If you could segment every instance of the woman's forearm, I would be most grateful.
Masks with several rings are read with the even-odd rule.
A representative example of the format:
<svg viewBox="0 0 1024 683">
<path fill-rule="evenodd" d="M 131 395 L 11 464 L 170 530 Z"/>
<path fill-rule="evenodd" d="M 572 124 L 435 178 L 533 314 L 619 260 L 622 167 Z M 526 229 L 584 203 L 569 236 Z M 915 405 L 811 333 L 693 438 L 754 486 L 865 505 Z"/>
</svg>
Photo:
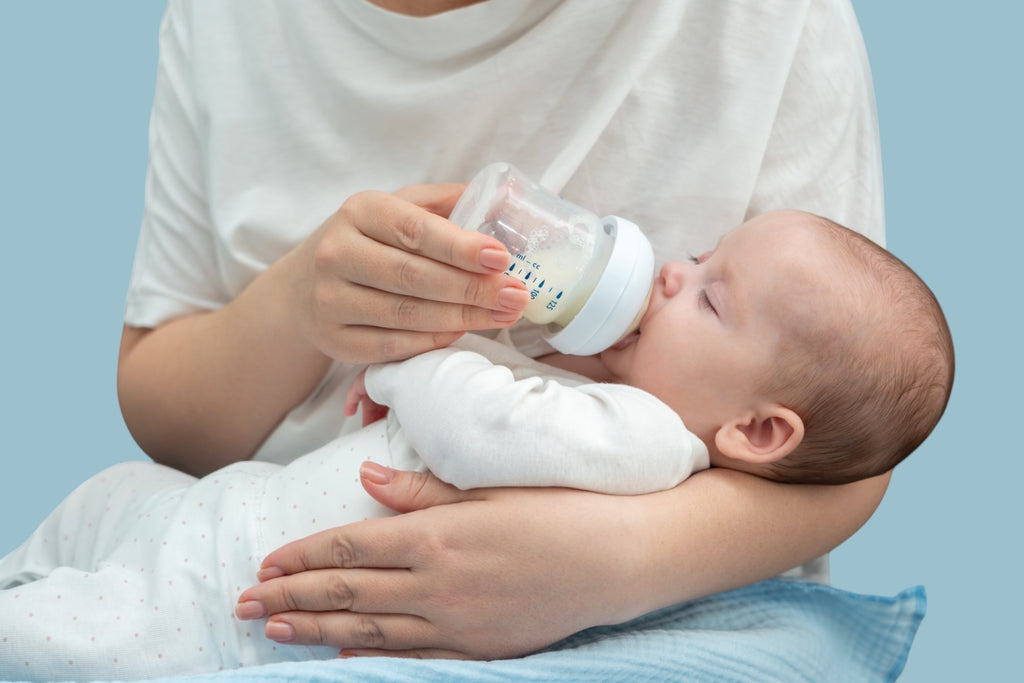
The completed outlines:
<svg viewBox="0 0 1024 683">
<path fill-rule="evenodd" d="M 530 299 L 523 284 L 504 274 L 510 256 L 495 238 L 461 229 L 444 219 L 464 188 L 459 184 L 410 186 L 395 193 L 365 192 L 354 195 L 300 244 L 271 266 L 228 304 L 214 312 L 184 316 L 152 330 L 125 328 L 119 362 L 118 392 L 127 425 L 139 444 L 156 460 L 194 473 L 208 472 L 230 462 L 249 458 L 284 416 L 316 387 L 332 359 L 351 364 L 401 359 L 451 343 L 465 331 L 513 325 Z"/>
<path fill-rule="evenodd" d="M 780 484 L 719 468 L 699 473 L 671 491 L 640 496 L 612 496 L 568 489 L 482 489 L 460 491 L 427 473 L 387 471 L 364 467 L 363 486 L 380 502 L 406 514 L 362 522 L 316 534 L 276 550 L 264 559 L 259 583 L 241 594 L 238 616 L 249 619 L 269 617 L 268 633 L 277 634 L 282 623 L 295 634 L 288 642 L 332 646 L 363 654 L 384 654 L 390 650 L 404 650 L 406 655 L 496 658 L 523 655 L 590 626 L 623 622 L 652 610 L 765 579 L 832 549 L 859 528 L 879 503 L 889 476 L 831 488 Z"/>
<path fill-rule="evenodd" d="M 837 547 L 867 521 L 882 499 L 890 477 L 888 473 L 869 480 L 838 486 L 819 486 L 780 484 L 722 468 L 713 468 L 695 476 L 676 489 L 632 499 L 636 506 L 638 549 L 630 555 L 636 575 L 635 616 L 663 606 L 754 583 L 804 563 Z"/>
<path fill-rule="evenodd" d="M 125 422 L 136 441 L 154 460 L 196 474 L 206 473 L 235 461 L 248 459 L 285 414 L 313 390 L 329 365 L 329 359 L 299 337 L 287 309 L 286 285 L 279 265 L 258 276 L 236 299 L 218 311 L 183 316 L 153 329 L 125 327 L 118 364 L 118 393 Z"/>
</svg>

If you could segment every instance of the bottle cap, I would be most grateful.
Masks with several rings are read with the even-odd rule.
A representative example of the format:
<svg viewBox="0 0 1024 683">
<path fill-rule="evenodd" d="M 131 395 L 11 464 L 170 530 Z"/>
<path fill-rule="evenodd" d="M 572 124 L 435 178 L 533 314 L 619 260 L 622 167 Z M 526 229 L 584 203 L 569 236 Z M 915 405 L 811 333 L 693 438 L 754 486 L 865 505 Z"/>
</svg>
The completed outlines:
<svg viewBox="0 0 1024 683">
<path fill-rule="evenodd" d="M 563 329 L 549 327 L 544 337 L 559 352 L 576 355 L 592 355 L 608 348 L 626 334 L 647 302 L 654 278 L 654 256 L 652 246 L 636 224 L 616 216 L 608 216 L 602 219 L 604 228 L 614 239 L 610 258 L 591 295 L 579 312 Z"/>
</svg>

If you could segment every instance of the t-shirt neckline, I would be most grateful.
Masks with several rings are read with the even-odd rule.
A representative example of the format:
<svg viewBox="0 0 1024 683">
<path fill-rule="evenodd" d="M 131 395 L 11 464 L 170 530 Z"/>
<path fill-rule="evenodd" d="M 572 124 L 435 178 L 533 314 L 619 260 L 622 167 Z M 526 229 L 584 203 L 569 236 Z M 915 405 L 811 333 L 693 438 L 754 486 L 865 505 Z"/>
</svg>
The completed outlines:
<svg viewBox="0 0 1024 683">
<path fill-rule="evenodd" d="M 497 48 L 517 37 L 558 5 L 560 0 L 491 0 L 425 17 L 414 17 L 386 10 L 366 0 L 343 0 L 337 6 L 368 38 L 392 54 L 419 61 L 441 61 L 492 47 Z"/>
</svg>

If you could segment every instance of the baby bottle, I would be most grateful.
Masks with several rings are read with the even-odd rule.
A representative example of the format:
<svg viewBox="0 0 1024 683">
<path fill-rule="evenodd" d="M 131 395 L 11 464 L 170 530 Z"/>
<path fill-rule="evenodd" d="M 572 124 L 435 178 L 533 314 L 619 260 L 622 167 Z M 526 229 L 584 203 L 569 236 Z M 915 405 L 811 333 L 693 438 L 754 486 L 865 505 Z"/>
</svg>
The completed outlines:
<svg viewBox="0 0 1024 683">
<path fill-rule="evenodd" d="M 654 274 L 653 247 L 635 224 L 616 216 L 600 217 L 550 192 L 507 163 L 493 163 L 479 172 L 465 191 L 449 217 L 451 221 L 463 228 L 491 235 L 505 245 L 513 258 L 507 272 L 525 284 L 532 298 L 523 316 L 534 323 L 546 325 L 543 336 L 558 352 L 585 356 L 603 351 L 636 328 L 647 306 Z"/>
</svg>

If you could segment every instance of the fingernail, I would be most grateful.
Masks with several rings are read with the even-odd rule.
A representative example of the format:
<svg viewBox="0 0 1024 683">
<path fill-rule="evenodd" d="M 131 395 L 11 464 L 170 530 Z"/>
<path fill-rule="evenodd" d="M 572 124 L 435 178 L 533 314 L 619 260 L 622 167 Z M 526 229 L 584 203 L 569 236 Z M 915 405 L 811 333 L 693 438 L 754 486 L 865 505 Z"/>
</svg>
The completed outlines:
<svg viewBox="0 0 1024 683">
<path fill-rule="evenodd" d="M 524 289 L 517 287 L 505 287 L 498 292 L 497 297 L 497 302 L 502 308 L 513 310 L 517 312 L 525 309 L 530 300 L 529 293 Z"/>
<path fill-rule="evenodd" d="M 492 319 L 497 323 L 501 324 L 514 323 L 521 317 L 521 313 L 508 311 L 492 311 Z"/>
<path fill-rule="evenodd" d="M 295 639 L 296 633 L 294 628 L 289 624 L 283 622 L 271 621 L 266 624 L 265 631 L 265 636 L 271 640 L 281 643 L 290 642 Z"/>
<path fill-rule="evenodd" d="M 283 576 L 285 573 L 281 568 L 274 566 L 261 568 L 257 573 L 257 577 L 258 581 L 262 582 Z"/>
<path fill-rule="evenodd" d="M 507 251 L 494 248 L 484 248 L 479 255 L 479 264 L 485 268 L 497 271 L 504 271 L 509 265 L 510 256 Z"/>
<path fill-rule="evenodd" d="M 360 466 L 360 476 L 374 484 L 383 485 L 390 483 L 393 479 L 395 475 L 395 471 L 389 468 L 384 467 L 374 462 L 366 461 Z"/>
<path fill-rule="evenodd" d="M 240 619 L 244 620 L 259 619 L 268 615 L 268 611 L 265 604 L 259 601 L 246 601 L 236 605 L 235 610 L 236 616 Z"/>
</svg>

